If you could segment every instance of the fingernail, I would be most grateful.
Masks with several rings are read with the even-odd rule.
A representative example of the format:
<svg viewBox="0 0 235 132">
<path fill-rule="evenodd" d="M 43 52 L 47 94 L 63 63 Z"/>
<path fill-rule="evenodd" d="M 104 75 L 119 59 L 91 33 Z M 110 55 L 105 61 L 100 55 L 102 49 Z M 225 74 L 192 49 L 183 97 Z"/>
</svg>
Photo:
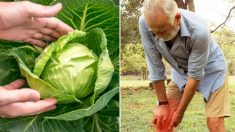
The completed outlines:
<svg viewBox="0 0 235 132">
<path fill-rule="evenodd" d="M 50 107 L 46 109 L 46 111 L 50 111 L 56 109 L 56 105 L 52 105 L 54 106 L 50 106 Z"/>
<path fill-rule="evenodd" d="M 22 79 L 18 79 L 15 81 L 18 81 L 22 83 L 26 83 L 26 80 Z"/>
<path fill-rule="evenodd" d="M 55 100 L 54 98 L 54 104 L 58 103 L 57 102 L 56 98 Z"/>
<path fill-rule="evenodd" d="M 60 3 L 58 3 L 53 6 L 61 6 L 62 8 L 62 4 Z"/>
<path fill-rule="evenodd" d="M 52 104 L 56 104 L 57 102 L 58 101 L 54 98 L 49 98 L 46 100 L 49 100 Z"/>
</svg>

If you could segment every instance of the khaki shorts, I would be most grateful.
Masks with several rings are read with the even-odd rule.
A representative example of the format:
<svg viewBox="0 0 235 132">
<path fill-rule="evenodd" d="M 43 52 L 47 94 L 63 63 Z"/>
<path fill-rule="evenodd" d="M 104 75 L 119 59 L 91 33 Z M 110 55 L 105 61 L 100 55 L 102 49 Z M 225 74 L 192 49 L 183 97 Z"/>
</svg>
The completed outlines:
<svg viewBox="0 0 235 132">
<path fill-rule="evenodd" d="M 205 109 L 206 117 L 227 117 L 231 115 L 229 99 L 228 83 L 226 78 L 226 80 L 223 86 L 218 89 L 214 92 L 212 93 L 207 102 L 205 100 L 206 106 L 205 104 Z M 168 85 L 167 88 L 167 95 L 169 102 L 170 106 L 175 110 L 176 110 L 180 103 L 181 99 L 183 95 L 183 92 L 180 92 L 179 89 L 175 83 L 171 81 Z"/>
</svg>

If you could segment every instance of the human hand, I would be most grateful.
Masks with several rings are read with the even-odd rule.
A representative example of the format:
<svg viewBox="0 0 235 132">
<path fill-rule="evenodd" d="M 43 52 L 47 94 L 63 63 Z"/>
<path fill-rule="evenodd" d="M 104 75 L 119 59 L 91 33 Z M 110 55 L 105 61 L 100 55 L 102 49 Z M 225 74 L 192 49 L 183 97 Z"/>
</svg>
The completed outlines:
<svg viewBox="0 0 235 132">
<path fill-rule="evenodd" d="M 40 47 L 45 47 L 46 45 L 47 44 L 43 41 L 54 41 L 59 37 L 66 34 L 71 31 L 73 31 L 73 29 L 72 28 L 53 16 L 54 16 L 62 9 L 62 5 L 59 3 L 53 6 L 45 6 L 37 4 L 27 1 L 22 1 L 20 2 L 0 2 L 0 39 L 9 40 L 28 42 L 34 45 L 36 45 Z"/>
<path fill-rule="evenodd" d="M 153 124 L 155 124 L 158 129 L 166 128 L 165 127 L 165 126 L 167 123 L 168 119 L 170 115 L 170 109 L 169 105 L 159 105 L 161 106 L 157 106 L 154 110 L 154 115 Z"/>
<path fill-rule="evenodd" d="M 176 110 L 173 114 L 173 115 L 171 119 L 170 124 L 168 128 L 168 129 L 172 129 L 173 127 L 177 127 L 181 122 L 183 118 L 184 113 L 178 110 Z"/>
<path fill-rule="evenodd" d="M 13 81 L 13 82 L 9 84 L 4 86 L 0 86 L 0 117 L 7 117 L 12 118 L 20 116 L 24 116 L 33 115 L 52 110 L 56 108 L 56 100 L 52 98 L 49 98 L 44 100 L 40 100 L 40 95 L 36 90 L 26 88 L 18 89 L 23 86 L 25 82 L 24 80 L 18 79 L 20 80 Z"/>
</svg>

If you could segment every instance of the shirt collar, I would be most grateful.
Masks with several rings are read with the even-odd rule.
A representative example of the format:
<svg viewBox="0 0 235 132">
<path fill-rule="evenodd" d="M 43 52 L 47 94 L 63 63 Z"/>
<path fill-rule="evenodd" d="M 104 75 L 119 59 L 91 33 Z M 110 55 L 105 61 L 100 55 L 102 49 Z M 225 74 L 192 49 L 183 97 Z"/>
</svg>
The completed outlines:
<svg viewBox="0 0 235 132">
<path fill-rule="evenodd" d="M 189 31 L 184 21 L 184 19 L 182 15 L 181 14 L 180 26 L 180 30 L 181 36 L 188 36 L 189 38 L 190 35 Z"/>
</svg>

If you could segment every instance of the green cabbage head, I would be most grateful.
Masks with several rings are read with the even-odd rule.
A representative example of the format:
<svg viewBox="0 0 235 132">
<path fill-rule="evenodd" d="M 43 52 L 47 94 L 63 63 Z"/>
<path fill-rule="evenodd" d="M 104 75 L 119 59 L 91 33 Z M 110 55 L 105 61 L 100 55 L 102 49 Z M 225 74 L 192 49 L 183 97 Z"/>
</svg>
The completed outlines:
<svg viewBox="0 0 235 132">
<path fill-rule="evenodd" d="M 82 98 L 93 92 L 94 88 L 94 83 L 96 79 L 96 68 L 98 59 L 97 58 L 96 54 L 94 53 L 84 45 L 77 43 L 70 43 L 66 45 L 65 44 L 64 48 L 53 54 L 52 54 L 45 67 L 42 73 L 41 78 L 43 80 L 47 82 L 53 87 L 58 89 L 62 91 L 64 90 L 65 91 L 69 94 L 74 95 L 78 98 Z"/>
<path fill-rule="evenodd" d="M 19 63 L 21 72 L 23 76 L 25 76 L 30 87 L 40 92 L 42 98 L 53 97 L 57 99 L 58 103 L 62 103 L 81 102 L 81 98 L 90 97 L 91 103 L 94 103 L 96 97 L 106 89 L 112 77 L 114 70 L 114 68 L 109 56 L 109 53 L 107 47 L 107 41 L 105 35 L 101 29 L 97 28 L 87 33 L 77 30 L 59 38 L 58 40 L 52 43 L 44 49 L 36 60 L 34 68 L 32 70 L 26 66 L 19 56 L 15 55 Z"/>
</svg>

